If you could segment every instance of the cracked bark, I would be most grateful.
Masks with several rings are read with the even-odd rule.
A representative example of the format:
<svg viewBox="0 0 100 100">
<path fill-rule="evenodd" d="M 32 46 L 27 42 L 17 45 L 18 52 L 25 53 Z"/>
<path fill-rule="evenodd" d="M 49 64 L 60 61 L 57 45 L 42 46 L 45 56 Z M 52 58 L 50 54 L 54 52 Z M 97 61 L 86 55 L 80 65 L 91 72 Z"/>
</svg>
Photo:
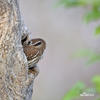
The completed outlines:
<svg viewBox="0 0 100 100">
<path fill-rule="evenodd" d="M 0 0 L 0 100 L 31 100 L 33 88 L 34 75 L 29 75 L 28 72 L 27 60 L 25 54 L 24 54 L 21 42 L 22 36 L 24 37 L 24 35 L 29 33 L 22 21 L 19 9 L 18 1 L 16 0 Z"/>
</svg>

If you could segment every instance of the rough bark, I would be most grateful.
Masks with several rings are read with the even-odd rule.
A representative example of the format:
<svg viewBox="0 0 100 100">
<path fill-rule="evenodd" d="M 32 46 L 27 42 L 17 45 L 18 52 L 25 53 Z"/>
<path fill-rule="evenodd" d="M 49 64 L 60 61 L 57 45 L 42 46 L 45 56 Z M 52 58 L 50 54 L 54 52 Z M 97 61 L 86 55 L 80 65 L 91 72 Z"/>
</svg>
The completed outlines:
<svg viewBox="0 0 100 100">
<path fill-rule="evenodd" d="M 30 100 L 32 96 L 33 80 L 34 82 L 34 75 L 28 75 L 28 71 L 27 60 L 25 54 L 24 54 L 21 42 L 21 38 L 26 34 L 28 34 L 28 32 L 23 23 L 21 20 L 21 17 L 18 5 L 18 1 L 16 0 L 0 0 L 0 100 Z"/>
</svg>

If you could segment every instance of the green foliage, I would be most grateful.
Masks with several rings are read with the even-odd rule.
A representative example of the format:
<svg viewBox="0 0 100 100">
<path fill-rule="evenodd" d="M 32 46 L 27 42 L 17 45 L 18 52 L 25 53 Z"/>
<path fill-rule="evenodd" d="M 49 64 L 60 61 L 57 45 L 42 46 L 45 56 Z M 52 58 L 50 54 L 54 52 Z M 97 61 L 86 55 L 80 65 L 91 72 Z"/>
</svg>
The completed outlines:
<svg viewBox="0 0 100 100">
<path fill-rule="evenodd" d="M 80 50 L 76 53 L 75 53 L 74 57 L 80 57 L 78 58 L 82 57 L 83 59 L 83 57 L 87 58 L 88 62 L 87 60 L 86 64 L 92 64 L 96 62 L 99 62 L 100 60 L 100 54 L 99 54 L 87 49 L 83 49 L 81 50 Z"/>
<path fill-rule="evenodd" d="M 97 92 L 100 93 L 100 75 L 98 76 L 94 76 L 92 80 L 92 81 L 94 84 Z"/>
<path fill-rule="evenodd" d="M 89 7 L 88 12 L 85 14 L 84 19 L 87 23 L 89 23 L 93 21 L 100 20 L 100 0 L 60 0 L 60 5 L 64 5 L 66 7 L 82 7 L 80 6 L 85 7 Z M 73 56 L 76 57 L 84 57 L 88 59 L 87 64 L 92 64 L 98 61 L 100 61 L 100 54 L 94 52 L 90 50 L 83 50 L 85 49 L 81 50 Z M 63 100 L 71 100 L 76 98 L 79 97 L 80 92 L 80 88 L 84 89 L 82 88 L 84 88 L 84 84 L 83 83 L 79 83 L 77 84 L 69 91 L 68 91 Z M 100 76 L 94 76 L 92 79 L 92 81 L 94 84 L 97 92 L 100 93 Z M 100 24 L 97 28 L 96 26 L 95 35 L 100 35 Z M 100 100 L 100 98 L 96 99 L 99 100 Z"/>
<path fill-rule="evenodd" d="M 94 54 L 90 56 L 88 62 L 87 60 L 87 64 L 94 64 L 92 63 L 99 62 L 100 60 L 100 55 L 99 55 L 95 53 Z"/>
<path fill-rule="evenodd" d="M 100 11 L 96 9 L 94 9 L 92 10 L 86 14 L 84 18 L 87 23 L 91 22 L 92 21 L 100 19 Z"/>
<path fill-rule="evenodd" d="M 73 85 L 73 88 L 66 93 L 68 94 L 65 95 L 63 100 L 71 100 L 76 98 L 80 96 L 81 91 L 85 88 L 85 86 L 82 82 L 78 82 L 74 87 Z"/>
<path fill-rule="evenodd" d="M 95 35 L 99 35 L 100 33 L 100 26 L 99 26 L 96 28 Z"/>
<path fill-rule="evenodd" d="M 66 7 L 70 7 L 77 6 L 84 5 L 84 2 L 81 0 L 61 0 L 60 3 L 64 5 Z"/>
<path fill-rule="evenodd" d="M 100 6 L 100 0 L 60 0 L 60 3 L 66 6 L 67 7 L 68 7 L 72 6 L 70 7 L 75 6 L 84 6 L 88 5 L 92 6 L 96 6 L 96 7 Z"/>
<path fill-rule="evenodd" d="M 90 9 L 91 7 L 90 11 L 87 11 L 89 12 L 85 14 L 84 18 L 87 23 L 91 22 L 92 21 L 99 20 L 100 18 L 100 0 L 60 0 L 60 5 L 64 5 L 66 7 L 73 7 L 82 6 L 82 7 L 86 6 L 84 7 L 89 6 Z M 99 25 L 96 29 L 95 35 L 99 35 L 100 33 L 100 27 Z"/>
<path fill-rule="evenodd" d="M 100 100 L 100 98 L 96 99 L 99 100 Z"/>
</svg>

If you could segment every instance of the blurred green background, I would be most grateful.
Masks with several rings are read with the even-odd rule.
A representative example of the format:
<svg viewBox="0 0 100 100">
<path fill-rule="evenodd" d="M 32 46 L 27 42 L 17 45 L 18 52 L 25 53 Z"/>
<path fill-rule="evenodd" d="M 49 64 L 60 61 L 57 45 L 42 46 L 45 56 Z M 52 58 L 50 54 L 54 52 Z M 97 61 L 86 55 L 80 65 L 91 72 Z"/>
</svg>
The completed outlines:
<svg viewBox="0 0 100 100">
<path fill-rule="evenodd" d="M 99 100 L 100 98 L 100 42 L 100 9 L 100 0 L 46 0 L 28 0 L 30 1 L 21 0 L 20 2 L 21 12 L 26 24 L 32 33 L 30 38 L 40 37 L 46 40 L 47 44 L 47 48 L 43 58 L 39 63 L 38 65 L 40 69 L 40 73 L 36 80 L 35 79 L 34 88 L 34 92 L 32 100 Z M 85 92 L 88 94 L 94 94 L 94 96 L 81 96 L 79 95 Z"/>
<path fill-rule="evenodd" d="M 59 5 L 65 5 L 63 6 L 67 8 L 69 7 L 73 8 L 74 7 L 84 7 L 89 8 L 86 14 L 84 14 L 84 18 L 83 19 L 87 24 L 92 22 L 95 21 L 99 21 L 100 19 L 100 0 L 61 0 L 59 3 Z M 92 64 L 97 62 L 98 60 L 100 63 L 100 53 L 92 52 L 90 51 L 92 50 L 85 49 L 87 50 L 82 49 L 84 50 L 78 51 L 79 52 L 75 54 L 77 58 L 78 57 L 84 57 L 88 58 L 87 64 Z M 74 99 L 78 97 L 80 97 L 81 92 L 79 91 L 83 91 L 82 93 L 84 93 L 84 90 L 86 92 L 84 89 L 85 88 L 84 83 L 80 83 L 78 82 L 72 89 L 68 91 L 63 100 L 70 100 Z M 94 75 L 90 81 L 94 84 L 94 88 L 95 90 L 93 94 L 96 94 L 94 93 L 98 94 L 98 99 L 96 96 L 95 100 L 100 100 L 100 96 L 99 98 L 100 94 L 100 75 Z M 100 32 L 100 25 L 98 25 L 95 30 L 94 32 L 94 36 L 98 36 L 99 38 Z M 91 91 L 88 92 L 91 94 Z"/>
</svg>

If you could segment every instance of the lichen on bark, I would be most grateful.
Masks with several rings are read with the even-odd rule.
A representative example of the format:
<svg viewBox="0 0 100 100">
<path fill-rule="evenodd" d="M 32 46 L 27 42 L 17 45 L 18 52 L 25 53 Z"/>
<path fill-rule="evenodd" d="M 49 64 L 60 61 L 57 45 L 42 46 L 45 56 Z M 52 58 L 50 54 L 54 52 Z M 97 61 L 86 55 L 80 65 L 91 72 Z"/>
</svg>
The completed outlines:
<svg viewBox="0 0 100 100">
<path fill-rule="evenodd" d="M 28 71 L 27 60 L 25 55 L 23 51 L 23 48 L 21 42 L 22 36 L 25 36 L 23 35 L 28 34 L 28 32 L 23 23 L 21 19 L 20 11 L 19 10 L 18 1 L 16 0 L 0 0 L 0 100 L 30 100 L 32 96 L 32 89 L 34 78 L 34 76 L 28 75 Z"/>
</svg>

